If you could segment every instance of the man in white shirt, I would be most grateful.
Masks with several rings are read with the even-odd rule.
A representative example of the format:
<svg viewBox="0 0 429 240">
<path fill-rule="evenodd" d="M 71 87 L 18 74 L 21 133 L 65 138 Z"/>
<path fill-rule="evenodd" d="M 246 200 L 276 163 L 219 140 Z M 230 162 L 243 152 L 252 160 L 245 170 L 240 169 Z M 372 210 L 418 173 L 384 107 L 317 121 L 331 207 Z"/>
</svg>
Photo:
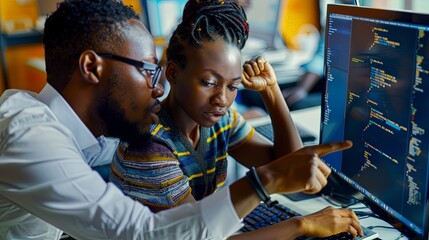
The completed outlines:
<svg viewBox="0 0 429 240">
<path fill-rule="evenodd" d="M 156 114 L 160 108 L 157 98 L 163 95 L 163 88 L 157 84 L 159 71 L 154 43 L 150 35 L 133 10 L 116 1 L 106 0 L 67 0 L 48 18 L 45 25 L 44 40 L 47 75 L 47 84 L 39 94 L 16 90 L 7 90 L 0 99 L 0 239 L 58 239 L 63 231 L 78 239 L 221 239 L 229 236 L 241 228 L 241 221 L 261 200 L 246 177 L 232 185 L 233 192 L 226 188 L 199 202 L 182 206 L 155 214 L 146 207 L 122 194 L 113 184 L 105 182 L 90 166 L 97 165 L 97 159 L 115 146 L 102 136 L 110 136 L 142 144 L 150 144 L 149 125 L 158 121 Z M 257 173 L 268 193 L 305 191 L 311 193 L 318 192 L 326 183 L 330 170 L 317 156 L 350 147 L 349 142 L 307 147 L 257 169 Z"/>
</svg>

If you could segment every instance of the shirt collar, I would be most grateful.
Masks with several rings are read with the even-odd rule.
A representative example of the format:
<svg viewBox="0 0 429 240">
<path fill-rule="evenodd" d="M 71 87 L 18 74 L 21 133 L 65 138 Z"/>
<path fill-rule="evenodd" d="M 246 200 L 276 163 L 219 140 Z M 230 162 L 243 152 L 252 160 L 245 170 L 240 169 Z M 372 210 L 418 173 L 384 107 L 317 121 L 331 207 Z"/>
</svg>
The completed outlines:
<svg viewBox="0 0 429 240">
<path fill-rule="evenodd" d="M 81 120 L 74 111 L 71 107 L 66 101 L 51 85 L 47 83 L 38 96 L 39 100 L 46 104 L 51 110 L 60 122 L 69 129 L 73 134 L 82 150 L 89 148 L 93 151 L 101 151 L 100 143 Z M 98 149 L 93 145 L 97 145 L 99 147 Z"/>
</svg>

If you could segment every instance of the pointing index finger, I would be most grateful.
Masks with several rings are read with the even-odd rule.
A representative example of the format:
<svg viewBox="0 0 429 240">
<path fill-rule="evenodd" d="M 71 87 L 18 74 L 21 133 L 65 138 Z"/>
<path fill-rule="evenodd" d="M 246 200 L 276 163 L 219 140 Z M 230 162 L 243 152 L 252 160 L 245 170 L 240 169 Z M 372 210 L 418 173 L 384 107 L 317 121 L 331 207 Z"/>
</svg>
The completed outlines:
<svg viewBox="0 0 429 240">
<path fill-rule="evenodd" d="M 330 143 L 326 143 L 318 145 L 308 147 L 308 150 L 316 154 L 320 157 L 337 151 L 341 151 L 349 148 L 352 147 L 352 142 L 348 140 L 347 141 L 335 142 Z"/>
</svg>

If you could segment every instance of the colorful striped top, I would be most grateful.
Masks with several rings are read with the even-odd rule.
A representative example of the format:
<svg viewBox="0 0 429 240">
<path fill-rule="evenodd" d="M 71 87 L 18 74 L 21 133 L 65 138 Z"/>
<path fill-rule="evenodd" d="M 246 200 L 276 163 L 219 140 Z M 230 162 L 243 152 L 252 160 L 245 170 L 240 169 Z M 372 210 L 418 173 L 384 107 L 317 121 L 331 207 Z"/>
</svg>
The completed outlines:
<svg viewBox="0 0 429 240">
<path fill-rule="evenodd" d="M 195 199 L 199 200 L 221 188 L 225 183 L 227 172 L 227 162 L 228 150 L 241 145 L 253 136 L 254 130 L 244 119 L 241 115 L 231 108 L 215 125 L 209 128 L 200 127 L 200 141 L 195 149 L 185 135 L 177 128 L 168 112 L 161 110 L 159 123 L 151 126 L 151 133 L 153 137 L 153 143 L 149 148 L 134 150 L 129 149 L 127 144 L 122 142 L 119 146 L 116 154 L 113 159 L 111 181 L 117 185 L 124 193 L 148 205 L 168 207 L 177 206 L 191 191 Z"/>
</svg>

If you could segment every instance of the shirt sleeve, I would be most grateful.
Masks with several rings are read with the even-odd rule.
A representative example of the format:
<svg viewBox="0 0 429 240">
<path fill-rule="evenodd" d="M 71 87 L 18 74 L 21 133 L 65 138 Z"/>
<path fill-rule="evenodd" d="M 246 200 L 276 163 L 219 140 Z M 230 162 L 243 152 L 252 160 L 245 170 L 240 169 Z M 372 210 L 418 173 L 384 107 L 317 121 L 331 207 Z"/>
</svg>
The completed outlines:
<svg viewBox="0 0 429 240">
<path fill-rule="evenodd" d="M 91 167 L 97 167 L 101 166 L 110 165 L 119 143 L 119 139 L 115 138 L 103 138 L 103 140 L 106 146 L 105 148 L 97 158 L 92 162 L 90 164 Z M 99 142 L 101 137 L 99 137 Z"/>
<path fill-rule="evenodd" d="M 235 110 L 231 108 L 230 107 L 229 114 L 229 119 L 231 127 L 231 134 L 229 139 L 229 143 L 228 147 L 230 152 L 233 148 L 234 148 L 239 146 L 249 140 L 254 134 L 254 129 L 242 116 L 242 115 Z"/>
<path fill-rule="evenodd" d="M 148 208 L 126 196 L 114 184 L 104 182 L 100 176 L 88 166 L 84 160 L 77 143 L 68 129 L 51 118 L 43 109 L 37 108 L 32 113 L 21 116 L 6 116 L 2 114 L 0 118 L 0 205 L 5 202 L 14 204 L 19 209 L 24 210 L 63 230 L 72 236 L 79 239 L 221 239 L 230 235 L 239 230 L 242 225 L 232 205 L 228 188 L 213 195 L 199 202 L 188 204 L 154 214 Z"/>
<path fill-rule="evenodd" d="M 117 186 L 127 195 L 134 199 L 138 200 L 146 205 L 171 208 L 176 206 L 182 202 L 191 192 L 188 180 L 180 168 L 178 159 L 174 155 L 169 148 L 159 143 L 154 142 L 148 147 L 141 149 L 131 150 L 126 142 L 121 142 L 113 159 L 111 167 L 111 176 L 110 180 Z"/>
</svg>

